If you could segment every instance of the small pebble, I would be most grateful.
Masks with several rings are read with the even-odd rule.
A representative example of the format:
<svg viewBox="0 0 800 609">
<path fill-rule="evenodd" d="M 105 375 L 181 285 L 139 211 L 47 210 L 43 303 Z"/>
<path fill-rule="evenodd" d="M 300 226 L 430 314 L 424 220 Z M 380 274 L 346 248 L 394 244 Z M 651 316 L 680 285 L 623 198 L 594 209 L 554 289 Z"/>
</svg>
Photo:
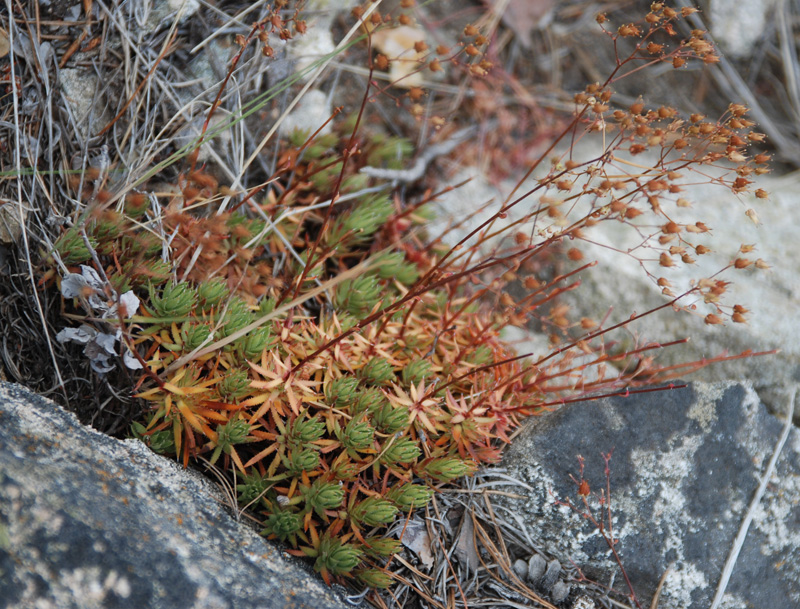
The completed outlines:
<svg viewBox="0 0 800 609">
<path fill-rule="evenodd" d="M 572 606 L 572 609 L 595 609 L 596 605 L 594 601 L 588 596 L 582 595 L 575 600 Z"/>
<path fill-rule="evenodd" d="M 535 554 L 528 560 L 527 574 L 529 582 L 534 583 L 538 582 L 540 578 L 544 575 L 546 568 L 546 562 L 539 554 Z"/>
<path fill-rule="evenodd" d="M 514 563 L 512 567 L 514 572 L 519 578 L 524 580 L 528 573 L 528 566 L 526 562 L 521 559 L 517 559 Z"/>
<path fill-rule="evenodd" d="M 558 580 L 555 584 L 552 589 L 550 594 L 551 598 L 554 603 L 560 603 L 564 601 L 568 596 L 570 592 L 570 586 L 562 580 Z"/>
<path fill-rule="evenodd" d="M 541 588 L 548 592 L 550 592 L 558 580 L 561 569 L 560 562 L 556 559 L 554 559 L 547 564 L 546 571 L 539 584 Z"/>
</svg>

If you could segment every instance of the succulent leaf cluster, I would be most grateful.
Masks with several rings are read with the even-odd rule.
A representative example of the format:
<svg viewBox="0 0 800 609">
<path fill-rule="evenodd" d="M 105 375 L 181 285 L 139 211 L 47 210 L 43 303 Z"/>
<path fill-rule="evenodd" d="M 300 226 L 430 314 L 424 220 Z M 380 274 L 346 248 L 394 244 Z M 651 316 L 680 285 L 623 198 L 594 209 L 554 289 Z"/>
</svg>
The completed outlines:
<svg viewBox="0 0 800 609">
<path fill-rule="evenodd" d="M 317 238 L 323 217 L 302 207 L 317 200 L 338 176 L 337 149 L 342 136 L 322 136 L 306 148 L 304 160 L 296 165 L 297 182 L 288 186 L 280 199 L 271 194 L 255 209 L 206 214 L 195 211 L 218 194 L 217 184 L 206 175 L 188 174 L 181 190 L 157 211 L 139 194 L 129 196 L 119 210 L 97 212 L 85 231 L 113 285 L 127 285 L 141 296 L 143 312 L 126 320 L 131 345 L 147 365 L 137 395 L 151 405 L 144 419 L 133 424 L 133 434 L 161 453 L 173 454 L 186 463 L 200 455 L 234 473 L 239 501 L 262 517 L 263 532 L 312 558 L 323 577 L 353 576 L 370 586 L 387 587 L 391 581 L 380 566 L 399 549 L 398 541 L 383 536 L 394 520 L 427 505 L 436 487 L 473 472 L 477 464 L 497 458 L 497 443 L 517 421 L 518 396 L 494 388 L 520 371 L 517 364 L 504 364 L 475 375 L 477 351 L 483 364 L 510 357 L 487 313 L 454 314 L 467 303 L 456 291 L 428 290 L 394 311 L 369 323 L 362 321 L 400 299 L 427 269 L 425 262 L 410 262 L 408 245 L 398 247 L 396 231 L 385 231 L 398 211 L 386 194 L 371 192 L 335 209 L 324 233 Z M 337 284 L 327 301 L 322 294 L 303 307 L 276 313 L 276 307 L 372 255 L 370 271 Z M 366 160 L 393 166 L 411 151 L 406 142 L 372 135 L 364 141 Z M 92 256 L 80 231 L 72 227 L 55 244 L 61 260 L 67 265 L 90 262 Z M 355 166 L 345 177 L 343 190 L 368 185 Z M 286 251 L 287 242 L 299 255 L 299 261 Z M 405 221 L 402 229 L 414 231 L 414 222 Z M 452 317 L 443 337 L 443 318 Z M 221 348 L 207 348 L 222 339 Z"/>
</svg>

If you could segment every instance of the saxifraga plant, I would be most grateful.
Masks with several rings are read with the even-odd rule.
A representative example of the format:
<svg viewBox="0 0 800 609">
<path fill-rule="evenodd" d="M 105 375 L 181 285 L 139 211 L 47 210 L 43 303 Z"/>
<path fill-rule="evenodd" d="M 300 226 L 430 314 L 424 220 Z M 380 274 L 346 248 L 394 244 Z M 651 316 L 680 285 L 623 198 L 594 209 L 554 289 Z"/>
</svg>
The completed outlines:
<svg viewBox="0 0 800 609">
<path fill-rule="evenodd" d="M 716 182 L 738 194 L 749 190 L 752 176 L 766 171 L 767 155 L 749 153 L 750 143 L 762 139 L 740 105 L 732 105 L 717 122 L 642 103 L 615 110 L 612 83 L 630 73 L 655 64 L 713 63 L 715 56 L 702 31 L 676 43 L 672 24 L 689 13 L 655 2 L 643 23 L 606 31 L 617 47 L 632 40 L 630 55 L 620 57 L 606 82 L 591 85 L 575 96 L 575 118 L 535 166 L 546 159 L 562 140 L 601 131 L 607 137 L 604 155 L 586 162 L 561 156 L 531 190 L 506 204 L 452 249 L 424 233 L 428 198 L 402 205 L 382 185 L 359 171 L 364 165 L 389 159 L 401 166 L 411 150 L 406 141 L 367 132 L 362 125 L 369 89 L 360 113 L 345 120 L 334 119 L 330 135 L 294 133 L 283 145 L 275 186 L 259 199 L 260 186 L 240 195 L 237 205 L 214 208 L 228 193 L 193 163 L 166 204 L 156 209 L 145 194 L 129 192 L 116 207 L 100 204 L 57 240 L 54 256 L 71 271 L 62 281 L 84 281 L 86 291 L 73 297 L 96 317 L 98 301 L 105 301 L 104 329 L 120 330 L 129 358 L 144 369 L 136 390 L 151 406 L 132 431 L 155 450 L 176 456 L 185 464 L 203 455 L 231 472 L 240 502 L 261 517 L 264 534 L 309 557 L 326 581 L 351 575 L 373 588 L 391 585 L 384 566 L 401 544 L 383 535 L 394 521 L 426 506 L 436 489 L 498 459 L 502 445 L 522 419 L 576 399 L 669 380 L 714 360 L 661 369 L 649 354 L 661 345 L 644 344 L 619 351 L 608 335 L 628 322 L 608 326 L 585 319 L 573 321 L 558 295 L 575 288 L 582 266 L 548 279 L 536 276 L 534 261 L 585 237 L 598 222 L 619 222 L 640 232 L 661 268 L 690 263 L 708 250 L 706 224 L 675 222 L 671 209 L 684 205 L 682 176 L 711 167 L 730 167 Z M 705 322 L 744 321 L 744 309 L 722 304 L 727 283 L 714 274 L 679 291 L 667 278 L 650 274 L 671 300 L 639 317 L 681 304 L 677 300 L 693 293 L 710 307 Z M 517 354 L 500 339 L 503 328 L 522 325 L 537 317 L 550 334 L 551 352 Z M 487 42 L 473 26 L 469 51 L 446 56 L 435 51 L 419 68 L 436 70 L 447 60 L 481 78 L 492 68 L 479 49 Z M 517 302 L 504 292 L 505 284 L 520 279 L 529 293 Z M 500 222 L 524 200 L 533 205 L 519 220 L 504 226 Z M 650 167 L 629 160 L 648 149 L 660 152 Z M 765 263 L 739 255 L 730 268 L 762 267 Z M 141 312 L 120 305 L 129 293 L 141 300 Z M 87 279 L 88 268 L 107 281 L 101 288 Z M 536 221 L 537 232 L 523 233 L 517 227 Z M 582 256 L 572 247 L 563 254 L 573 262 Z M 407 97 L 413 113 L 418 90 Z M 375 62 L 384 66 L 393 59 L 381 56 Z M 96 200 L 116 200 L 108 193 Z"/>
</svg>

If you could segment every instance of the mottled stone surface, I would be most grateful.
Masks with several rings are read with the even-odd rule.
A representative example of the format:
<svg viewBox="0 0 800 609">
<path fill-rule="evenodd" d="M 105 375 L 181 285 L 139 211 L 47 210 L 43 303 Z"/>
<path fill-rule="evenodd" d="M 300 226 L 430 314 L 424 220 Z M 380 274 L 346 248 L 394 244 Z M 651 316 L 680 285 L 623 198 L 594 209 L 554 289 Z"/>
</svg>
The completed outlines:
<svg viewBox="0 0 800 609">
<path fill-rule="evenodd" d="M 16 385 L 0 383 L 0 608 L 35 607 L 39 609 L 99 608 L 164 609 L 304 608 L 335 609 L 347 607 L 320 580 L 228 514 L 220 504 L 221 496 L 208 481 L 151 452 L 137 440 L 118 441 L 79 424 L 75 417 L 49 401 Z"/>
<path fill-rule="evenodd" d="M 558 557 L 564 565 L 572 560 L 592 578 L 606 584 L 616 567 L 606 542 L 586 519 L 555 501 L 569 499 L 573 504 L 583 506 L 570 475 L 579 476 L 578 454 L 585 458 L 585 476 L 594 494 L 606 486 L 602 454 L 612 451 L 610 480 L 614 534 L 620 540 L 618 550 L 643 606 L 648 606 L 662 574 L 669 568 L 659 607 L 707 609 L 713 597 L 733 541 L 781 433 L 782 422 L 767 413 L 749 383 L 693 383 L 688 388 L 575 404 L 541 420 L 515 440 L 505 458 L 505 465 L 531 489 L 519 491 L 527 497 L 505 505 L 504 515 L 518 516 L 542 547 L 563 549 Z M 749 531 L 721 607 L 733 609 L 800 606 L 800 432 L 792 429 Z M 618 572 L 615 587 L 622 591 L 626 587 Z"/>
</svg>

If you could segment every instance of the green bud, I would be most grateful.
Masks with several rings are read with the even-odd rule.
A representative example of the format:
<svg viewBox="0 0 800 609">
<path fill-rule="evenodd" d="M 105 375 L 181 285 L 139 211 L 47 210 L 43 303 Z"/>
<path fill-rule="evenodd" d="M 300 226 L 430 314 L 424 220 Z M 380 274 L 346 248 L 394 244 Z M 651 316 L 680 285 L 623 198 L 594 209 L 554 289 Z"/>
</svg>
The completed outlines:
<svg viewBox="0 0 800 609">
<path fill-rule="evenodd" d="M 286 426 L 286 431 L 289 444 L 298 445 L 303 445 L 311 443 L 320 439 L 324 434 L 326 429 L 325 423 L 315 416 L 309 419 L 302 419 L 298 418 Z"/>
<path fill-rule="evenodd" d="M 442 457 L 433 459 L 427 460 L 417 468 L 421 474 L 440 482 L 449 482 L 458 478 L 474 473 L 475 467 L 473 463 L 454 457 Z"/>
<path fill-rule="evenodd" d="M 345 376 L 333 380 L 325 390 L 325 396 L 330 405 L 341 408 L 347 406 L 356 399 L 359 382 L 357 378 L 349 376 Z"/>
<path fill-rule="evenodd" d="M 487 365 L 493 361 L 493 353 L 491 348 L 486 345 L 480 345 L 466 356 L 466 361 L 477 366 Z"/>
<path fill-rule="evenodd" d="M 119 236 L 121 229 L 125 227 L 125 222 L 122 216 L 113 210 L 109 210 L 102 213 L 100 218 L 94 221 L 91 227 L 91 235 L 97 242 L 97 252 L 103 255 L 109 255 L 113 250 L 114 240 Z"/>
<path fill-rule="evenodd" d="M 247 421 L 240 419 L 232 419 L 223 425 L 217 425 L 218 440 L 218 444 L 226 446 L 231 446 L 245 442 L 251 428 Z"/>
<path fill-rule="evenodd" d="M 346 176 L 342 182 L 341 191 L 343 193 L 350 193 L 359 191 L 368 187 L 370 178 L 364 174 L 353 174 L 355 175 Z"/>
<path fill-rule="evenodd" d="M 337 484 L 327 483 L 317 479 L 309 486 L 301 485 L 300 490 L 302 496 L 304 497 L 307 509 L 313 510 L 321 517 L 323 517 L 325 510 L 332 510 L 340 507 L 344 498 L 344 490 Z"/>
<path fill-rule="evenodd" d="M 271 514 L 267 519 L 265 523 L 265 528 L 261 533 L 267 535 L 273 534 L 281 541 L 285 541 L 293 538 L 296 533 L 302 529 L 302 522 L 300 516 L 294 513 L 287 511 L 278 511 Z"/>
<path fill-rule="evenodd" d="M 359 320 L 355 317 L 344 311 L 340 311 L 338 314 L 338 319 L 343 333 L 349 330 L 358 324 Z"/>
<path fill-rule="evenodd" d="M 371 414 L 373 413 L 385 405 L 389 404 L 388 400 L 381 390 L 376 388 L 369 388 L 360 392 L 355 402 L 353 409 L 353 413 L 361 413 L 366 411 Z"/>
<path fill-rule="evenodd" d="M 248 422 L 241 419 L 233 419 L 222 425 L 217 425 L 217 436 L 216 447 L 210 461 L 213 465 L 223 451 L 227 454 L 230 454 L 231 449 L 234 445 L 244 443 L 250 431 L 250 426 Z"/>
<path fill-rule="evenodd" d="M 362 550 L 351 544 L 342 543 L 339 539 L 331 538 L 325 534 L 320 540 L 315 568 L 318 572 L 324 569 L 334 575 L 340 575 L 348 573 L 357 566 L 363 553 Z"/>
<path fill-rule="evenodd" d="M 252 360 L 260 358 L 262 353 L 269 343 L 272 333 L 270 327 L 262 326 L 250 332 L 246 335 L 235 341 L 234 345 L 245 359 Z"/>
<path fill-rule="evenodd" d="M 362 319 L 373 310 L 376 304 L 380 301 L 382 289 L 378 281 L 374 275 L 363 275 L 354 279 L 345 280 L 336 287 L 334 299 L 334 304 L 338 310 L 347 312 L 357 318 Z"/>
<path fill-rule="evenodd" d="M 371 537 L 365 539 L 365 544 L 364 549 L 367 554 L 375 558 L 387 558 L 399 552 L 401 548 L 401 543 L 399 540 L 385 537 Z"/>
<path fill-rule="evenodd" d="M 318 135 L 315 140 L 315 143 L 325 146 L 328 149 L 333 149 L 339 144 L 340 140 L 340 135 L 336 133 L 332 132 Z"/>
<path fill-rule="evenodd" d="M 259 306 L 259 317 L 264 316 L 273 312 L 276 306 L 276 301 L 271 298 L 265 298 L 260 301 Z"/>
<path fill-rule="evenodd" d="M 302 147 L 306 142 L 311 134 L 311 129 L 294 128 L 288 135 L 288 142 L 292 149 L 296 149 Z"/>
<path fill-rule="evenodd" d="M 393 581 L 392 577 L 385 571 L 375 568 L 357 570 L 355 573 L 356 578 L 365 585 L 371 588 L 386 589 L 392 585 Z"/>
<path fill-rule="evenodd" d="M 245 475 L 240 474 L 243 478 L 243 484 L 236 484 L 236 489 L 239 493 L 239 503 L 243 505 L 249 504 L 264 494 L 267 489 L 271 486 L 269 479 L 262 477 L 258 470 L 252 469 L 252 473 Z"/>
<path fill-rule="evenodd" d="M 387 401 L 381 408 L 374 413 L 373 418 L 373 424 L 386 434 L 393 434 L 408 427 L 409 424 L 410 414 L 407 408 L 402 406 L 398 407 L 394 407 Z"/>
<path fill-rule="evenodd" d="M 419 508 L 423 507 L 429 502 L 433 495 L 433 491 L 426 486 L 409 483 L 404 483 L 392 487 L 386 494 L 386 498 L 395 503 L 402 511 L 407 511 L 413 508 Z"/>
<path fill-rule="evenodd" d="M 341 452 L 337 458 L 333 462 L 330 467 L 331 476 L 336 480 L 349 481 L 355 478 L 359 472 L 359 466 L 351 461 L 347 452 Z"/>
<path fill-rule="evenodd" d="M 324 142 L 317 138 L 303 150 L 303 160 L 314 161 L 321 159 L 331 152 L 331 147 Z"/>
<path fill-rule="evenodd" d="M 219 395 L 225 400 L 233 401 L 247 394 L 250 386 L 250 380 L 246 370 L 239 368 L 234 368 L 224 374 L 223 378 L 220 382 L 217 387 Z"/>
<path fill-rule="evenodd" d="M 383 134 L 377 134 L 373 137 L 372 146 L 368 153 L 366 164 L 373 166 L 384 166 L 391 169 L 399 169 L 403 168 L 405 160 L 410 157 L 413 151 L 413 145 L 408 139 L 395 136 L 386 136 Z"/>
<path fill-rule="evenodd" d="M 420 456 L 421 452 L 417 442 L 407 437 L 403 437 L 397 439 L 387 447 L 380 458 L 381 462 L 388 465 L 396 463 L 408 463 L 415 460 Z"/>
<path fill-rule="evenodd" d="M 64 264 L 71 265 L 87 262 L 91 259 L 91 254 L 84 241 L 80 231 L 73 226 L 60 236 L 56 241 L 54 246 Z M 93 249 L 97 247 L 97 240 L 90 236 L 88 240 Z"/>
<path fill-rule="evenodd" d="M 170 280 L 172 273 L 171 264 L 158 259 L 149 259 L 145 260 L 129 260 L 122 264 L 121 276 L 129 280 L 130 284 L 136 286 L 151 285 L 155 287 L 162 286 Z M 119 289 L 117 290 L 123 293 L 128 290 Z M 114 275 L 111 275 L 112 283 Z"/>
<path fill-rule="evenodd" d="M 317 160 L 324 156 L 330 149 L 330 147 L 316 140 L 314 143 L 306 147 L 303 154 L 303 160 Z"/>
<path fill-rule="evenodd" d="M 150 300 L 157 317 L 164 318 L 183 317 L 188 315 L 194 307 L 197 297 L 196 291 L 186 282 L 175 284 L 167 284 L 163 289 L 161 296 L 158 296 L 151 288 Z"/>
<path fill-rule="evenodd" d="M 395 379 L 395 374 L 391 365 L 385 358 L 379 357 L 372 357 L 367 363 L 359 372 L 359 376 L 368 384 L 377 385 L 384 385 Z"/>
<path fill-rule="evenodd" d="M 331 191 L 338 178 L 342 171 L 343 163 L 341 160 L 333 163 L 329 163 L 328 166 L 312 174 L 309 178 L 315 190 L 326 193 Z"/>
<path fill-rule="evenodd" d="M 221 333 L 222 337 L 228 337 L 254 321 L 253 315 L 246 303 L 239 296 L 233 296 L 228 301 L 228 305 L 224 317 L 224 324 L 221 329 Z"/>
<path fill-rule="evenodd" d="M 184 322 L 181 327 L 181 334 L 183 341 L 184 349 L 187 351 L 191 351 L 200 346 L 210 335 L 210 329 L 208 325 L 188 322 Z"/>
<path fill-rule="evenodd" d="M 306 449 L 296 449 L 291 451 L 286 455 L 282 457 L 282 461 L 287 470 L 290 475 L 295 476 L 304 471 L 308 472 L 312 471 L 318 466 L 320 461 L 318 452 L 313 449 L 310 448 Z"/>
<path fill-rule="evenodd" d="M 338 217 L 326 236 L 326 241 L 329 245 L 339 247 L 345 244 L 356 245 L 368 241 L 374 234 L 378 230 L 385 225 L 393 211 L 392 201 L 384 194 L 378 194 L 361 201 L 350 211 Z"/>
<path fill-rule="evenodd" d="M 136 256 L 140 255 L 144 258 L 146 258 L 160 254 L 163 248 L 163 243 L 159 237 L 149 232 L 138 232 L 134 234 L 127 234 L 123 235 L 121 242 L 122 249 L 128 253 L 128 255 Z"/>
<path fill-rule="evenodd" d="M 406 262 L 404 253 L 400 252 L 392 252 L 379 259 L 377 269 L 378 276 L 382 279 L 389 279 L 396 280 L 405 285 L 410 285 L 417 281 L 420 275 L 419 270 L 415 264 Z"/>
<path fill-rule="evenodd" d="M 397 507 L 389 501 L 371 495 L 354 506 L 350 513 L 351 516 L 356 522 L 365 524 L 373 527 L 387 524 L 393 521 L 398 511 Z"/>
<path fill-rule="evenodd" d="M 229 297 L 230 291 L 227 286 L 227 282 L 223 279 L 219 277 L 200 283 L 198 287 L 198 297 L 203 311 L 207 312 L 211 309 L 217 306 Z"/>
<path fill-rule="evenodd" d="M 357 451 L 364 451 L 373 445 L 375 429 L 366 422 L 359 422 L 355 418 L 350 420 L 344 430 L 339 429 L 337 435 L 345 448 Z"/>
<path fill-rule="evenodd" d="M 431 374 L 431 364 L 426 360 L 422 359 L 410 363 L 402 370 L 402 377 L 405 384 L 408 385 L 414 384 L 415 385 L 419 384 L 425 378 Z"/>
<path fill-rule="evenodd" d="M 142 441 L 152 450 L 157 453 L 164 454 L 175 453 L 174 436 L 172 430 L 162 430 L 148 434 L 145 426 L 138 422 L 133 422 L 131 428 L 134 437 Z"/>
</svg>

